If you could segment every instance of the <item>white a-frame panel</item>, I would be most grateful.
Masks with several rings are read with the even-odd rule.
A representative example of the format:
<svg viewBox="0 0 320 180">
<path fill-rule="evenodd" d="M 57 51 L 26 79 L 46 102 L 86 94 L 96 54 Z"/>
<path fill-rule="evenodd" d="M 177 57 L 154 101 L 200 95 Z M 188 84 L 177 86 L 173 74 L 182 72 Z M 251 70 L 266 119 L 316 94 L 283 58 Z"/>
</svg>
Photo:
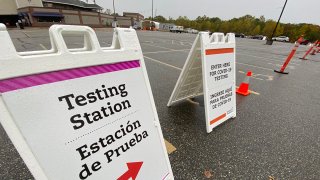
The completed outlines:
<svg viewBox="0 0 320 180">
<path fill-rule="evenodd" d="M 171 106 L 172 104 L 186 99 L 189 98 L 195 97 L 203 94 L 203 88 L 202 67 L 202 48 L 205 43 L 205 42 L 209 42 L 209 33 L 205 32 L 200 32 L 197 36 L 193 44 L 186 61 L 171 96 L 167 105 L 167 106 Z"/>
</svg>

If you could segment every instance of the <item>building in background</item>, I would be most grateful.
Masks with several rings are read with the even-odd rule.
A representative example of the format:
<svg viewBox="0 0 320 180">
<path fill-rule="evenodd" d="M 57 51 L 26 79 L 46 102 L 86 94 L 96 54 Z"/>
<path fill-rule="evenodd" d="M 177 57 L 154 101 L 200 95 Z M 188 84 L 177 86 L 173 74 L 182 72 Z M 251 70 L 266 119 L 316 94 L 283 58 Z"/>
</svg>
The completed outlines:
<svg viewBox="0 0 320 180">
<path fill-rule="evenodd" d="M 88 1 L 72 0 L 0 0 L 0 22 L 5 24 L 8 26 L 15 26 L 16 22 L 20 19 L 26 26 L 41 27 L 47 27 L 53 24 L 62 24 L 83 25 L 87 25 L 93 27 L 111 27 L 114 18 L 115 17 L 109 14 L 102 13 L 103 8 L 98 5 L 94 3 L 88 3 Z M 139 23 L 144 19 L 143 15 L 136 13 L 124 13 L 124 16 L 117 16 L 118 25 L 121 27 L 128 27 L 133 26 L 137 23 Z"/>
<path fill-rule="evenodd" d="M 136 29 L 142 29 L 142 23 L 144 20 L 144 16 L 138 13 L 128 12 L 123 12 L 123 16 L 126 17 L 131 17 L 132 19 L 132 26 Z"/>
</svg>

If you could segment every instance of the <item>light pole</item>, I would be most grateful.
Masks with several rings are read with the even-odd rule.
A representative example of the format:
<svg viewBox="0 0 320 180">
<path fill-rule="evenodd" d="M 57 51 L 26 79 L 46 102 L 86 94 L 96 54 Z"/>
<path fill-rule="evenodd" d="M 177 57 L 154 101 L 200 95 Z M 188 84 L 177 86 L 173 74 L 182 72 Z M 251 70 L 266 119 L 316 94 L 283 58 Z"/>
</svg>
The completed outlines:
<svg viewBox="0 0 320 180">
<path fill-rule="evenodd" d="M 113 27 L 117 27 L 117 22 L 115 10 L 115 5 L 114 0 L 113 0 L 113 4 L 114 16 L 114 20 L 112 24 Z"/>
<path fill-rule="evenodd" d="M 153 20 L 153 0 L 152 1 L 152 22 Z"/>
<path fill-rule="evenodd" d="M 281 12 L 281 13 L 278 20 L 276 25 L 271 36 L 271 39 L 270 40 L 268 39 L 266 44 L 268 45 L 272 45 L 273 44 L 273 40 L 272 39 L 275 33 L 278 26 L 279 22 L 281 18 L 285 8 L 288 0 L 286 0 Z"/>
</svg>

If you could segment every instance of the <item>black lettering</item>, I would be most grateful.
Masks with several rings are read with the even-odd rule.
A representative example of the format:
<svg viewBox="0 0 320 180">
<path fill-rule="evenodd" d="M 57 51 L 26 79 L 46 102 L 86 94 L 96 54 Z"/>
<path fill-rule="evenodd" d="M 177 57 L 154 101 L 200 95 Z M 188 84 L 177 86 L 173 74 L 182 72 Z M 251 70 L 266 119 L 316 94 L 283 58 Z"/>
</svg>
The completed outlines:
<svg viewBox="0 0 320 180">
<path fill-rule="evenodd" d="M 147 131 L 143 131 L 142 134 L 143 138 L 149 137 L 148 136 L 148 135 Z"/>
<path fill-rule="evenodd" d="M 111 143 L 115 142 L 115 140 L 112 135 L 108 135 L 106 138 L 107 142 L 107 144 L 113 144 Z"/>
<path fill-rule="evenodd" d="M 97 98 L 94 93 L 95 92 L 91 92 L 87 94 L 87 97 L 89 101 L 87 102 L 92 103 L 93 103 L 97 101 Z"/>
<path fill-rule="evenodd" d="M 115 87 L 111 87 L 107 89 L 109 90 L 109 96 L 113 97 L 114 96 L 119 94 L 118 89 Z M 114 92 L 113 93 L 113 91 L 114 91 Z"/>
<path fill-rule="evenodd" d="M 97 161 L 98 162 L 93 163 L 92 166 L 92 170 L 95 171 L 99 171 L 97 170 L 101 169 L 101 165 L 100 167 L 101 163 Z"/>
<path fill-rule="evenodd" d="M 101 145 L 103 148 L 107 146 L 107 144 L 104 144 L 103 140 L 104 142 L 104 139 L 103 138 L 99 138 L 99 141 Z"/>
<path fill-rule="evenodd" d="M 105 98 L 109 98 L 108 92 L 106 91 L 105 86 L 106 85 L 102 85 L 103 91 L 105 95 Z"/>
<path fill-rule="evenodd" d="M 80 147 L 75 150 L 78 151 L 81 157 L 81 160 L 83 160 L 91 155 L 91 153 L 86 151 L 87 145 L 84 145 Z M 83 149 L 84 147 L 84 151 Z"/>
<path fill-rule="evenodd" d="M 94 122 L 90 120 L 90 114 L 88 113 L 84 113 L 83 117 L 84 117 L 89 124 L 92 124 Z"/>
<path fill-rule="evenodd" d="M 79 114 L 75 114 L 77 115 L 73 115 L 70 119 L 71 123 L 75 124 L 76 123 L 80 125 L 75 125 L 73 126 L 74 130 L 76 130 L 82 128 L 85 124 L 83 120 L 81 119 L 74 119 L 77 118 L 81 118 L 81 115 Z"/>
<path fill-rule="evenodd" d="M 131 139 L 129 142 L 130 146 L 134 146 L 136 143 L 135 139 Z"/>
<path fill-rule="evenodd" d="M 134 129 L 136 129 L 140 127 L 141 127 L 140 122 L 138 120 L 133 123 Z"/>
<path fill-rule="evenodd" d="M 120 89 L 121 97 L 126 97 L 128 94 L 128 92 L 124 90 L 126 89 L 125 84 L 122 84 L 118 86 L 119 91 Z"/>
<path fill-rule="evenodd" d="M 131 107 L 131 105 L 129 101 L 128 100 L 124 100 L 126 101 L 121 102 L 123 106 L 123 109 L 126 109 Z"/>
<path fill-rule="evenodd" d="M 83 180 L 87 178 L 92 175 L 92 174 L 89 169 L 87 165 L 85 164 L 81 166 L 83 167 L 83 169 L 79 174 L 80 179 Z"/>
<path fill-rule="evenodd" d="M 105 98 L 101 97 L 100 91 L 101 93 L 101 90 L 97 89 L 96 89 L 95 92 L 100 100 L 102 100 Z"/>
<path fill-rule="evenodd" d="M 114 153 L 113 150 L 111 150 L 107 151 L 106 153 L 104 153 L 107 158 L 108 161 L 106 162 L 110 163 L 112 161 L 111 157 L 112 157 Z"/>
<path fill-rule="evenodd" d="M 91 144 L 90 148 L 92 151 L 90 152 L 94 153 L 98 152 L 100 149 L 100 148 L 97 142 L 96 142 L 92 144 Z"/>
<path fill-rule="evenodd" d="M 136 134 L 135 132 L 134 137 L 135 135 L 135 139 L 138 143 L 142 140 L 142 136 L 140 134 Z"/>
<path fill-rule="evenodd" d="M 130 149 L 130 148 L 127 142 L 125 144 L 121 146 L 122 152 L 125 152 Z"/>
<path fill-rule="evenodd" d="M 64 100 L 65 99 L 67 103 L 68 107 L 68 110 L 74 109 L 74 107 L 71 102 L 69 98 L 72 97 L 70 98 L 74 98 L 74 95 L 72 94 L 68 94 L 70 95 L 67 95 L 59 97 L 58 98 L 60 102 Z"/>
<path fill-rule="evenodd" d="M 122 108 L 121 104 L 118 103 L 114 105 L 114 108 L 115 112 L 119 112 L 123 109 Z"/>
<path fill-rule="evenodd" d="M 123 125 L 120 125 L 121 130 L 123 134 L 124 137 L 126 134 L 125 129 L 124 131 Z"/>
<path fill-rule="evenodd" d="M 122 132 L 119 130 L 117 130 L 115 134 L 115 136 L 118 140 L 119 139 L 123 136 L 120 136 L 117 134 Z"/>
<path fill-rule="evenodd" d="M 108 108 L 111 114 L 109 115 L 113 115 L 114 113 L 114 112 L 110 105 L 110 102 L 107 103 L 108 107 Z"/>
<path fill-rule="evenodd" d="M 108 114 L 107 114 L 106 110 L 108 109 L 104 107 L 101 107 L 101 111 L 103 112 L 104 117 L 108 117 L 110 115 Z"/>
<path fill-rule="evenodd" d="M 99 111 L 94 111 L 92 114 L 94 122 L 95 121 L 99 121 L 100 119 L 104 119 L 103 118 L 100 113 Z"/>
<path fill-rule="evenodd" d="M 129 120 L 126 127 L 126 132 L 129 133 L 133 131 L 133 127 L 130 123 L 129 125 Z"/>
<path fill-rule="evenodd" d="M 86 101 L 86 97 L 81 95 L 80 95 L 76 97 L 75 100 L 76 104 L 79 106 L 83 106 L 87 104 L 88 103 L 84 101 Z"/>
</svg>

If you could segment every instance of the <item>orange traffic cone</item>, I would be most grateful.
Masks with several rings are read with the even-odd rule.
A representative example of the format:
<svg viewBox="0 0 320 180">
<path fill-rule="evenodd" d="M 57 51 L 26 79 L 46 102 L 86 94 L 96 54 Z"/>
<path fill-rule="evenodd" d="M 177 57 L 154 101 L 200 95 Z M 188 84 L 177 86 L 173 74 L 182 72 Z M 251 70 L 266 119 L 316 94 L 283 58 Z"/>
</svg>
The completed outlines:
<svg viewBox="0 0 320 180">
<path fill-rule="evenodd" d="M 245 79 L 240 85 L 240 86 L 236 91 L 237 93 L 242 95 L 246 96 L 250 94 L 249 89 L 249 82 L 251 75 L 252 77 L 252 72 L 250 71 L 248 71 Z"/>
</svg>

